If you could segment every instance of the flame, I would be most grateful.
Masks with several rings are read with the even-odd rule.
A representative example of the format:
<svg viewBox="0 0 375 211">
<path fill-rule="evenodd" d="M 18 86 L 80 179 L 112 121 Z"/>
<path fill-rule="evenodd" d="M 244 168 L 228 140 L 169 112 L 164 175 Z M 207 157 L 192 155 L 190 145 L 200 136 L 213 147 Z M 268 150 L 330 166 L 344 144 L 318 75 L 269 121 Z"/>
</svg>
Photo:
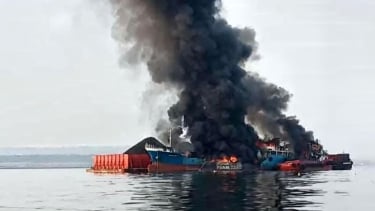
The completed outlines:
<svg viewBox="0 0 375 211">
<path fill-rule="evenodd" d="M 239 159 L 235 156 L 231 155 L 233 156 L 225 156 L 219 159 L 216 159 L 216 162 L 223 163 L 229 163 L 229 162 L 233 163 L 237 163 Z"/>
<path fill-rule="evenodd" d="M 235 156 L 231 156 L 230 159 L 231 162 L 234 163 L 238 162 L 238 158 Z"/>
</svg>

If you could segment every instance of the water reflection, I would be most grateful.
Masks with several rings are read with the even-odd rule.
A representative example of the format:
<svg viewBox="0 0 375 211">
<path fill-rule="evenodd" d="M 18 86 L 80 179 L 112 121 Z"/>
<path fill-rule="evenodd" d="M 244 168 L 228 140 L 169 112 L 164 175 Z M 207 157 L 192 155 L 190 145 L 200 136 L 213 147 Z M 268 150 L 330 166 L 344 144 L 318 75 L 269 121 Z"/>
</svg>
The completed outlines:
<svg viewBox="0 0 375 211">
<path fill-rule="evenodd" d="M 137 182 L 136 186 L 131 189 L 132 195 L 129 201 L 125 202 L 124 205 L 136 205 L 137 210 L 232 210 L 274 210 L 297 209 L 307 208 L 308 209 L 319 209 L 319 203 L 308 199 L 312 196 L 324 195 L 324 191 L 311 187 L 315 184 L 327 181 L 317 180 L 315 174 L 313 173 L 299 177 L 279 172 L 254 172 L 252 173 L 223 174 L 205 173 L 181 174 L 171 174 L 132 176 Z"/>
</svg>

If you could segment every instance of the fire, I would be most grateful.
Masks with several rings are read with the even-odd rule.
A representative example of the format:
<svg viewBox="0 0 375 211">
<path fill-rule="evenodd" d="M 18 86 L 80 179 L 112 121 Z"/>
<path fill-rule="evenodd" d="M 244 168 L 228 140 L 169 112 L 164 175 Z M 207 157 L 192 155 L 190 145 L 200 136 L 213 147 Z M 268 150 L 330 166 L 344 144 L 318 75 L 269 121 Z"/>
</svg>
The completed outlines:
<svg viewBox="0 0 375 211">
<path fill-rule="evenodd" d="M 233 156 L 225 156 L 220 159 L 216 159 L 216 162 L 221 163 L 227 163 L 231 162 L 232 163 L 236 163 L 238 162 L 238 158 L 237 157 L 232 155 Z"/>
<path fill-rule="evenodd" d="M 230 159 L 231 162 L 234 163 L 238 162 L 238 158 L 235 156 L 231 156 Z"/>
</svg>

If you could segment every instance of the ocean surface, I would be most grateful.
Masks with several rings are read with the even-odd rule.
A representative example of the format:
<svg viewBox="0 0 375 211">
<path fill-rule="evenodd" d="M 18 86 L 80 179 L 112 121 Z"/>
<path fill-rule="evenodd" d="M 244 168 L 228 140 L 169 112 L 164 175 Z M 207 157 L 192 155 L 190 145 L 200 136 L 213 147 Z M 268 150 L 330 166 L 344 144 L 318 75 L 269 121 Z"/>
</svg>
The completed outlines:
<svg viewBox="0 0 375 211">
<path fill-rule="evenodd" d="M 172 174 L 126 174 L 118 175 L 86 173 L 84 167 L 90 165 L 91 156 L 71 157 L 60 157 L 63 155 L 43 155 L 48 157 L 28 155 L 32 157 L 18 156 L 0 156 L 0 206 L 0 210 L 67 210 L 71 211 L 132 210 L 282 210 L 375 210 L 375 166 L 369 165 L 357 165 L 350 171 L 327 171 L 306 173 L 299 177 L 292 174 L 256 171 L 245 174 L 241 173 L 235 174 L 194 173 Z"/>
</svg>

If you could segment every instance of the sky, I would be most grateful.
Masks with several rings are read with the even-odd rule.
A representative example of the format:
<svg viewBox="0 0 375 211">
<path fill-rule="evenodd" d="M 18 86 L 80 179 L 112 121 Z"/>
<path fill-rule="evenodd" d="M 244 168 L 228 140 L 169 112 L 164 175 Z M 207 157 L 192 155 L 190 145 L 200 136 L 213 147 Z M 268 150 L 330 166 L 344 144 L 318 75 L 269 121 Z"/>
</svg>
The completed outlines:
<svg viewBox="0 0 375 211">
<path fill-rule="evenodd" d="M 150 111 L 144 109 L 144 104 L 153 100 L 143 98 L 143 92 L 150 86 L 149 77 L 142 67 L 120 66 L 117 43 L 111 38 L 111 30 L 113 19 L 110 8 L 104 1 L 80 0 L 51 1 L 45 0 L 11 1 L 0 0 L 0 84 L 0 147 L 19 146 L 121 145 L 130 145 L 149 135 L 153 135 L 154 118 L 164 113 L 157 109 Z M 247 69 L 258 73 L 268 81 L 284 87 L 293 94 L 287 113 L 298 117 L 306 128 L 314 131 L 315 135 L 329 152 L 350 152 L 353 157 L 371 159 L 375 159 L 372 152 L 375 145 L 372 140 L 375 135 L 372 128 L 375 124 L 375 86 L 373 82 L 375 78 L 375 12 L 375 2 L 368 0 L 284 0 L 224 0 L 222 15 L 234 26 L 255 28 L 261 60 L 247 64 Z"/>
</svg>

